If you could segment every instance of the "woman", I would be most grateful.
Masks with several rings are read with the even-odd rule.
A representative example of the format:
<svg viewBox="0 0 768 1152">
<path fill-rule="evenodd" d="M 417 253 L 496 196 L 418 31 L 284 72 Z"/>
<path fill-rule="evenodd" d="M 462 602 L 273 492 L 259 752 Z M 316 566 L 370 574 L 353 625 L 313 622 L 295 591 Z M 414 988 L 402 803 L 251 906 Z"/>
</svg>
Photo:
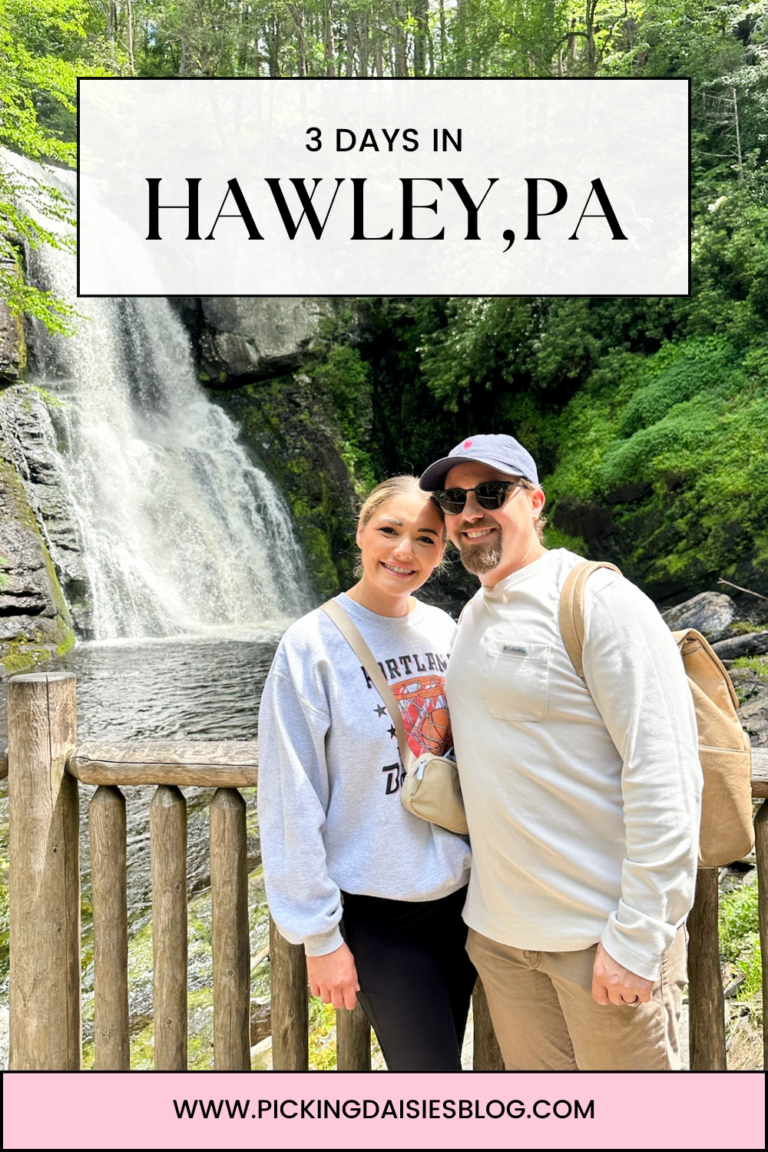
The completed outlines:
<svg viewBox="0 0 768 1152">
<path fill-rule="evenodd" d="M 475 974 L 464 950 L 466 928 L 461 919 L 471 855 L 465 839 L 406 812 L 399 799 L 403 771 L 390 714 L 336 625 L 318 608 L 291 626 L 281 640 L 264 690 L 259 719 L 260 764 L 259 817 L 267 893 L 272 916 L 285 939 L 305 946 L 311 993 L 338 1007 L 354 1008 L 357 997 L 373 1026 L 390 1070 L 460 1071 L 460 1051 Z M 445 753 L 451 742 L 442 681 L 456 626 L 442 610 L 419 603 L 411 594 L 425 583 L 443 557 L 445 534 L 442 513 L 410 476 L 389 479 L 375 488 L 362 506 L 357 531 L 362 573 L 354 588 L 336 598 L 369 645 L 398 698 L 412 750 Z"/>
</svg>

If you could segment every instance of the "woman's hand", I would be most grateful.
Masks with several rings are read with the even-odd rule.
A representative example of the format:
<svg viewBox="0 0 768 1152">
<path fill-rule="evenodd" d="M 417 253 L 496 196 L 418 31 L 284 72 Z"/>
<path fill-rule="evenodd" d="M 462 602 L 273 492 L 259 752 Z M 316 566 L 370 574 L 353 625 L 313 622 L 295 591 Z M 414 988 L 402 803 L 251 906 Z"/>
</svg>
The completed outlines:
<svg viewBox="0 0 768 1152">
<path fill-rule="evenodd" d="M 311 994 L 322 999 L 326 1003 L 332 1003 L 336 1009 L 344 1007 L 350 1010 L 354 1008 L 357 1002 L 356 994 L 360 989 L 353 955 L 345 942 L 337 950 L 322 956 L 307 957 L 306 961 Z"/>
</svg>

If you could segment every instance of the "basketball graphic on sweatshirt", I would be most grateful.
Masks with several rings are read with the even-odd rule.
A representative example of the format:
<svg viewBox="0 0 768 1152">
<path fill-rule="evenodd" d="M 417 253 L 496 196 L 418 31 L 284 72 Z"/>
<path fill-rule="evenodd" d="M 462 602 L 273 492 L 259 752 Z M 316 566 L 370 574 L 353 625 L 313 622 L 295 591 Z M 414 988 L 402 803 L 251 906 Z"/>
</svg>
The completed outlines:
<svg viewBox="0 0 768 1152">
<path fill-rule="evenodd" d="M 452 747 L 452 737 L 443 676 L 426 673 L 392 685 L 392 689 L 397 699 L 403 718 L 409 746 L 416 758 L 426 752 L 441 756 Z"/>
</svg>

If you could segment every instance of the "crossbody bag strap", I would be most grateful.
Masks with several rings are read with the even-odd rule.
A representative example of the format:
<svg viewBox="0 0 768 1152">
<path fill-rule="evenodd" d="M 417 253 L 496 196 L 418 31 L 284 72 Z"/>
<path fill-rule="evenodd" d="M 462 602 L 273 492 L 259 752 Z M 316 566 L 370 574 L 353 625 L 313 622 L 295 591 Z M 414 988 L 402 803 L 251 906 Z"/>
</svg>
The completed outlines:
<svg viewBox="0 0 768 1152">
<path fill-rule="evenodd" d="M 387 681 L 365 640 L 349 616 L 336 600 L 329 600 L 320 607 L 338 628 L 360 661 L 369 678 L 379 693 L 390 714 L 396 732 L 401 758 L 407 772 L 416 760 L 408 744 L 403 717 L 395 695 Z"/>
<path fill-rule="evenodd" d="M 568 575 L 561 593 L 559 608 L 559 625 L 565 648 L 577 673 L 581 679 L 585 679 L 583 668 L 583 647 L 585 631 L 584 612 L 585 588 L 587 580 L 594 571 L 600 568 L 605 568 L 621 574 L 619 568 L 609 562 L 591 562 L 585 560 L 575 566 Z"/>
</svg>

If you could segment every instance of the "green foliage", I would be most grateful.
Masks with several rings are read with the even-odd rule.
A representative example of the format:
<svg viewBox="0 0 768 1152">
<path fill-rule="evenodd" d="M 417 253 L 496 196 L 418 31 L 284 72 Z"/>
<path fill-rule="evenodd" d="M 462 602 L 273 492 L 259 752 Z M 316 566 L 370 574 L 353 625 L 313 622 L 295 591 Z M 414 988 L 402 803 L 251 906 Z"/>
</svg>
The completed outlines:
<svg viewBox="0 0 768 1152">
<path fill-rule="evenodd" d="M 81 60 L 74 62 L 84 37 L 88 6 L 84 0 L 0 0 L 0 145 L 33 158 L 73 165 L 75 161 L 73 134 L 77 75 L 102 71 Z M 57 190 L 22 173 L 7 152 L 0 157 L 0 297 L 17 316 L 23 313 L 40 318 L 52 332 L 70 333 L 76 312 L 64 301 L 47 292 L 25 284 L 17 269 L 15 246 L 24 241 L 34 249 L 45 243 L 57 248 L 74 248 L 63 226 L 73 224 L 68 203 Z M 30 214 L 30 210 L 41 212 L 51 225 L 43 225 Z"/>
<path fill-rule="evenodd" d="M 376 483 L 374 471 L 366 446 L 370 437 L 372 415 L 370 371 L 357 349 L 345 344 L 332 344 L 325 358 L 310 369 L 310 375 L 331 400 L 343 438 L 342 455 L 360 496 L 366 494 Z"/>
<path fill-rule="evenodd" d="M 754 671 L 760 679 L 768 681 L 768 656 L 750 656 L 737 658 L 733 663 L 734 667 Z"/>
<path fill-rule="evenodd" d="M 753 1001 L 762 996 L 762 970 L 759 934 L 758 883 L 744 884 L 732 892 L 722 896 L 720 902 L 720 946 L 722 955 L 733 963 L 736 969 L 745 975 L 746 979 L 739 991 L 738 999 Z"/>
<path fill-rule="evenodd" d="M 548 484 L 552 498 L 577 497 L 584 503 L 596 500 L 610 507 L 628 573 L 652 585 L 674 578 L 706 580 L 746 558 L 768 567 L 768 548 L 764 533 L 768 494 L 762 462 L 768 452 L 768 408 L 762 388 L 744 371 L 744 362 L 732 347 L 715 340 L 692 340 L 666 347 L 652 358 L 625 357 L 622 370 L 630 387 L 618 386 L 613 394 L 590 382 L 562 412 L 562 425 L 571 431 L 562 438 L 563 460 Z"/>
</svg>

